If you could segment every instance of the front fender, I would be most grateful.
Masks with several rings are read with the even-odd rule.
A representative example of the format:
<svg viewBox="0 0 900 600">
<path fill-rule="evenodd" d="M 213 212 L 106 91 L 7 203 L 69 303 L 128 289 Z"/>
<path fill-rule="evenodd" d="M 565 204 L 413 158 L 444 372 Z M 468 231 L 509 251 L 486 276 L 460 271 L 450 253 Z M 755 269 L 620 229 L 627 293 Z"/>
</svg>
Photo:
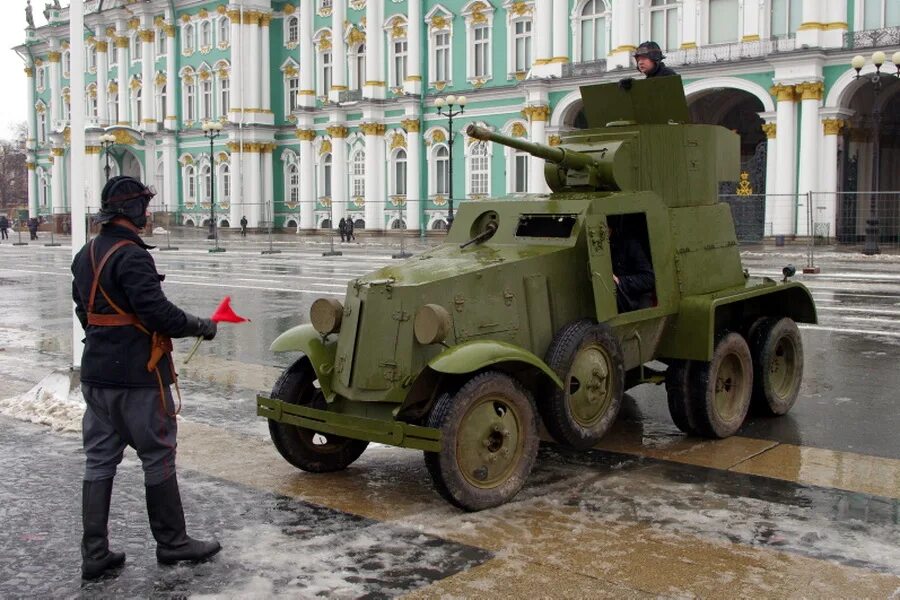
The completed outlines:
<svg viewBox="0 0 900 600">
<path fill-rule="evenodd" d="M 270 350 L 274 352 L 301 352 L 308 358 L 318 378 L 322 391 L 326 398 L 330 398 L 334 395 L 331 386 L 331 375 L 333 371 L 337 346 L 337 335 L 329 335 L 324 338 L 315 330 L 311 324 L 304 324 L 290 329 L 284 332 L 275 339 L 270 346 Z"/>
<path fill-rule="evenodd" d="M 563 383 L 552 369 L 542 360 L 532 353 L 520 347 L 505 342 L 486 340 L 477 340 L 464 343 L 448 349 L 432 359 L 427 366 L 438 372 L 449 374 L 462 374 L 471 373 L 492 365 L 502 363 L 524 363 L 538 369 L 551 380 L 559 389 L 563 389 Z"/>
</svg>

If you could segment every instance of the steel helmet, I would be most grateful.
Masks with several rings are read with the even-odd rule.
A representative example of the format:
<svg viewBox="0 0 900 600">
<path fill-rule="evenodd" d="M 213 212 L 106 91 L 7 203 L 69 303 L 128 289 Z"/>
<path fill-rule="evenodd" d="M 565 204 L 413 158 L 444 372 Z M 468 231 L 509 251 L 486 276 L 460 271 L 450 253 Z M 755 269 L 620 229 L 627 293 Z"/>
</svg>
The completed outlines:
<svg viewBox="0 0 900 600">
<path fill-rule="evenodd" d="M 151 199 L 155 196 L 155 190 L 146 186 L 138 179 L 130 176 L 117 176 L 108 180 L 101 193 L 101 206 L 100 211 L 94 221 L 99 224 L 105 223 L 118 216 L 124 216 L 141 229 L 146 225 L 146 211 Z"/>
<path fill-rule="evenodd" d="M 659 45 L 653 41 L 646 41 L 641 43 L 634 53 L 633 57 L 636 59 L 641 56 L 645 56 L 653 61 L 658 62 L 665 58 Z"/>
</svg>

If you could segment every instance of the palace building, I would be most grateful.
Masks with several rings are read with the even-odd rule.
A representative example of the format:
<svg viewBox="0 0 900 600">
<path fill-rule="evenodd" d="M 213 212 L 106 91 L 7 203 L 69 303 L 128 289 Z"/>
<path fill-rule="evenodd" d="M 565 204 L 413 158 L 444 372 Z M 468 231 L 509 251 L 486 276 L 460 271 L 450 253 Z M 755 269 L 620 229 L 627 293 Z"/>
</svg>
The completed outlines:
<svg viewBox="0 0 900 600">
<path fill-rule="evenodd" d="M 342 218 L 352 218 L 358 229 L 442 229 L 453 202 L 544 191 L 543 160 L 497 145 L 468 139 L 463 130 L 472 121 L 512 136 L 554 146 L 566 131 L 585 126 L 579 86 L 639 76 L 631 54 L 642 40 L 656 40 L 681 76 L 693 121 L 724 125 L 741 135 L 741 179 L 721 185 L 733 207 L 741 202 L 740 225 L 749 236 L 808 234 L 810 227 L 850 240 L 861 237 L 877 191 L 900 191 L 900 84 L 892 58 L 900 49 L 900 2 L 893 0 L 248 0 L 225 2 L 190 0 L 93 0 L 85 2 L 86 185 L 88 210 L 96 210 L 106 174 L 133 174 L 159 190 L 152 206 L 183 225 L 235 227 L 245 215 L 250 227 L 325 228 Z M 27 64 L 29 212 L 56 219 L 69 216 L 71 57 L 67 8 L 48 8 L 48 25 L 26 28 L 24 43 L 15 49 Z M 897 201 L 881 206 L 883 231 L 896 236 L 900 223 Z M 465 96 L 464 110 L 450 121 L 434 100 Z M 877 82 L 870 54 L 885 52 Z M 850 62 L 857 53 L 866 57 L 858 76 Z M 221 131 L 202 127 L 213 120 L 223 124 Z"/>
</svg>

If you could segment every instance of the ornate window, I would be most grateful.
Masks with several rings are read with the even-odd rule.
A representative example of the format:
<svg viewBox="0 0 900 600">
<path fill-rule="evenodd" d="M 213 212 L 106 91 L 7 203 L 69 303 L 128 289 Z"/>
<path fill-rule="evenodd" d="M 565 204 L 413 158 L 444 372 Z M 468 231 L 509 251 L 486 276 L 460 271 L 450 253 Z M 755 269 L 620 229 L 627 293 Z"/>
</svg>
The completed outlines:
<svg viewBox="0 0 900 600">
<path fill-rule="evenodd" d="M 195 49 L 194 28 L 193 24 L 188 23 L 183 26 L 182 31 L 182 50 L 183 54 L 189 55 L 193 53 Z"/>
<path fill-rule="evenodd" d="M 133 87 L 132 99 L 133 103 L 132 108 L 132 114 L 133 116 L 132 121 L 133 127 L 138 128 L 143 117 L 142 91 L 142 87 Z"/>
<path fill-rule="evenodd" d="M 201 165 L 199 174 L 200 192 L 200 198 L 201 202 L 210 202 L 212 197 L 211 195 L 212 189 L 211 183 L 212 173 L 211 167 L 208 161 L 204 161 Z"/>
<path fill-rule="evenodd" d="M 36 67 L 36 85 L 37 91 L 43 91 L 45 87 L 46 74 L 45 67 Z"/>
<path fill-rule="evenodd" d="M 212 24 L 207 20 L 201 22 L 199 27 L 200 33 L 200 45 L 201 49 L 209 49 L 212 45 Z"/>
<path fill-rule="evenodd" d="M 218 45 L 221 47 L 225 47 L 229 45 L 230 41 L 230 19 L 226 16 L 222 16 L 217 21 L 217 35 Z"/>
<path fill-rule="evenodd" d="M 674 0 L 651 0 L 649 11 L 649 19 L 650 33 L 649 38 L 657 42 L 663 50 L 674 50 L 679 48 L 678 21 L 678 3 Z"/>
<path fill-rule="evenodd" d="M 97 54 L 96 45 L 91 44 L 86 47 L 86 55 L 85 59 L 87 68 L 89 72 L 95 72 L 97 67 Z"/>
<path fill-rule="evenodd" d="M 182 120 L 191 122 L 196 121 L 196 99 L 197 91 L 195 74 L 192 69 L 187 68 L 182 71 L 183 92 L 182 90 Z"/>
<path fill-rule="evenodd" d="M 131 52 L 131 58 L 132 62 L 142 61 L 142 43 L 139 36 L 137 32 L 134 32 L 130 38 Z"/>
<path fill-rule="evenodd" d="M 407 190 L 406 184 L 407 176 L 407 154 L 406 150 L 402 148 L 398 148 L 395 152 L 393 158 L 393 168 L 391 172 L 390 193 L 393 195 L 407 195 Z"/>
<path fill-rule="evenodd" d="M 161 83 L 157 82 L 156 107 L 156 117 L 157 121 L 163 121 L 166 115 L 167 105 L 167 84 L 164 82 Z"/>
<path fill-rule="evenodd" d="M 62 54 L 62 74 L 64 78 L 69 78 L 71 73 L 71 50 L 65 50 Z"/>
<path fill-rule="evenodd" d="M 482 196 L 490 194 L 490 160 L 487 143 L 479 141 L 474 141 L 468 147 L 467 157 L 468 177 L 468 188 L 467 192 L 469 196 Z"/>
<path fill-rule="evenodd" d="M 108 106 L 107 106 L 110 122 L 114 124 L 119 122 L 118 92 L 118 88 L 114 86 L 116 82 L 112 80 L 108 89 Z"/>
<path fill-rule="evenodd" d="M 220 73 L 219 82 L 219 112 L 220 116 L 227 117 L 228 113 L 230 110 L 230 79 L 226 74 L 222 75 Z"/>
<path fill-rule="evenodd" d="M 47 109 L 46 104 L 42 101 L 39 100 L 35 108 L 37 115 L 37 134 L 39 143 L 47 143 L 47 134 L 48 130 L 47 125 Z"/>
<path fill-rule="evenodd" d="M 771 4 L 770 9 L 770 19 L 771 37 L 782 37 L 797 31 L 802 19 L 802 0 L 770 0 Z"/>
<path fill-rule="evenodd" d="M 50 205 L 50 177 L 46 170 L 41 167 L 37 168 L 37 175 L 40 186 L 40 194 L 39 199 L 40 207 L 45 210 L 49 209 Z"/>
<path fill-rule="evenodd" d="M 582 62 L 592 61 L 602 59 L 607 56 L 609 48 L 607 27 L 609 19 L 609 8 L 604 0 L 587 0 L 583 5 L 579 14 L 578 25 L 575 31 L 579 42 L 574 46 L 580 50 L 578 59 Z"/>
<path fill-rule="evenodd" d="M 296 16 L 291 16 L 286 19 L 284 24 L 285 28 L 285 33 L 284 37 L 286 45 L 296 45 L 299 41 L 299 18 Z"/>
<path fill-rule="evenodd" d="M 86 89 L 86 116 L 89 118 L 98 118 L 98 105 L 96 83 L 90 83 Z"/>
<path fill-rule="evenodd" d="M 227 162 L 222 162 L 218 168 L 217 185 L 217 196 L 219 199 L 219 204 L 226 205 L 230 205 L 231 197 L 231 180 L 230 167 Z"/>
<path fill-rule="evenodd" d="M 332 194 L 332 153 L 327 153 L 322 157 L 321 164 L 320 191 L 320 196 L 330 198 Z"/>
<path fill-rule="evenodd" d="M 408 44 L 407 39 L 398 39 L 392 41 L 392 51 L 393 57 L 391 79 L 393 87 L 402 87 L 407 73 L 407 66 Z"/>
<path fill-rule="evenodd" d="M 432 81 L 450 82 L 451 78 L 451 48 L 450 43 L 451 35 L 449 31 L 437 32 L 433 37 L 434 56 Z"/>
<path fill-rule="evenodd" d="M 470 72 L 470 76 L 483 78 L 490 77 L 491 73 L 491 29 L 487 26 L 478 26 L 473 29 L 472 59 L 473 63 Z"/>
<path fill-rule="evenodd" d="M 300 107 L 300 78 L 298 64 L 292 59 L 288 59 L 282 65 L 281 70 L 283 74 L 284 90 L 285 95 L 284 100 L 284 106 L 285 116 L 289 116 Z"/>
<path fill-rule="evenodd" d="M 512 21 L 511 25 L 512 33 L 511 72 L 522 72 L 526 71 L 531 67 L 532 59 L 532 18 L 522 18 Z"/>
<path fill-rule="evenodd" d="M 519 150 L 513 152 L 513 183 L 511 191 L 517 193 L 524 193 L 529 191 L 529 170 L 531 159 L 530 154 Z"/>
<path fill-rule="evenodd" d="M 366 59 L 365 55 L 366 47 L 365 43 L 361 43 L 350 51 L 350 80 L 349 85 L 350 89 L 357 90 L 362 89 L 365 82 L 366 64 Z"/>
<path fill-rule="evenodd" d="M 450 167 L 449 154 L 448 147 L 444 144 L 436 145 L 432 153 L 434 160 L 430 162 L 434 165 L 433 192 L 436 195 L 440 195 L 445 196 L 449 195 Z"/>
<path fill-rule="evenodd" d="M 186 202 L 193 203 L 197 201 L 197 191 L 196 172 L 193 165 L 189 164 L 183 168 L 183 182 L 184 198 Z"/>
<path fill-rule="evenodd" d="M 285 171 L 285 201 L 295 205 L 300 202 L 300 179 L 299 168 L 296 162 L 291 161 L 286 164 Z"/>
<path fill-rule="evenodd" d="M 365 149 L 356 150 L 351 159 L 351 196 L 356 197 L 365 197 Z"/>
<path fill-rule="evenodd" d="M 213 85 L 212 74 L 208 68 L 204 68 L 199 72 L 200 86 L 200 120 L 210 120 L 213 116 Z"/>
<path fill-rule="evenodd" d="M 466 24 L 467 42 L 467 76 L 470 81 L 477 79 L 482 83 L 492 77 L 492 33 L 494 8 L 484 0 L 474 0 L 466 3 L 461 12 Z"/>
<path fill-rule="evenodd" d="M 895 0 L 865 0 L 862 4 L 862 23 L 865 30 L 886 28 L 900 26 L 900 4 Z"/>
<path fill-rule="evenodd" d="M 734 42 L 738 41 L 739 7 L 738 0 L 709 0 L 708 11 L 708 40 L 710 44 L 716 44 Z"/>
<path fill-rule="evenodd" d="M 63 121 L 68 121 L 70 118 L 71 100 L 71 96 L 69 87 L 65 87 L 60 91 L 62 92 L 61 105 L 61 117 Z"/>
<path fill-rule="evenodd" d="M 511 193 L 525 193 L 529 191 L 529 175 L 531 158 L 528 153 L 504 146 L 504 155 L 506 166 L 506 192 Z M 515 121 L 504 128 L 504 134 L 512 137 L 523 138 L 527 135 L 527 128 L 525 123 L 521 121 Z"/>
<path fill-rule="evenodd" d="M 165 28 L 161 28 L 155 32 L 156 52 L 157 58 L 163 57 L 167 55 L 168 37 L 167 32 Z"/>
</svg>

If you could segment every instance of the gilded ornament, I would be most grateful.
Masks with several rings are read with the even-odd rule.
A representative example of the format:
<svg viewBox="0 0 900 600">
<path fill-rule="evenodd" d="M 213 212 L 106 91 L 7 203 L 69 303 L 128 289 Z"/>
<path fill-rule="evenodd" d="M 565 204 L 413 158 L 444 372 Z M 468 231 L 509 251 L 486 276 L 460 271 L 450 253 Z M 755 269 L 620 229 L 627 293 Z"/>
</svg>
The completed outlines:
<svg viewBox="0 0 900 600">
<path fill-rule="evenodd" d="M 327 134 L 333 138 L 343 139 L 347 137 L 349 133 L 348 128 L 344 126 L 330 126 L 326 127 Z"/>
<path fill-rule="evenodd" d="M 211 75 L 210 71 L 209 71 L 205 69 L 199 72 L 199 79 L 202 81 L 206 81 L 210 79 Z"/>
<path fill-rule="evenodd" d="M 801 100 L 821 100 L 824 93 L 824 82 L 805 82 L 795 86 L 796 92 L 801 96 Z"/>
<path fill-rule="evenodd" d="M 527 14 L 531 14 L 533 11 L 533 7 L 523 1 L 515 1 L 509 8 L 509 12 L 514 15 L 518 17 L 523 16 Z"/>
<path fill-rule="evenodd" d="M 511 130 L 511 135 L 515 137 L 523 137 L 527 135 L 527 131 L 525 127 L 521 122 L 517 122 L 512 125 Z"/>
<path fill-rule="evenodd" d="M 137 30 L 140 26 L 140 20 L 136 17 L 132 18 L 127 21 L 127 26 L 128 30 L 133 30 L 131 31 Z"/>
<path fill-rule="evenodd" d="M 106 41 L 98 41 L 95 46 L 97 52 L 100 53 L 98 52 L 106 53 L 108 50 L 108 42 Z"/>
<path fill-rule="evenodd" d="M 395 18 L 392 26 L 390 35 L 392 39 L 401 39 L 406 37 L 406 30 L 405 25 L 400 18 Z"/>
<path fill-rule="evenodd" d="M 761 127 L 763 131 L 766 135 L 767 139 L 773 139 L 776 137 L 777 129 L 777 123 L 764 123 Z"/>
<path fill-rule="evenodd" d="M 186 24 L 187 22 L 188 24 L 191 20 L 191 15 L 187 14 L 183 14 L 181 17 L 181 21 Z"/>
<path fill-rule="evenodd" d="M 446 141 L 446 135 L 443 130 L 437 129 L 439 130 L 435 130 L 431 137 L 433 143 L 442 143 Z"/>
<path fill-rule="evenodd" d="M 227 13 L 227 9 L 226 5 L 218 5 L 216 8 L 216 13 L 220 15 L 223 15 Z"/>
<path fill-rule="evenodd" d="M 349 31 L 347 37 L 347 41 L 348 45 L 353 46 L 366 42 L 366 34 L 355 27 L 352 27 Z"/>
<path fill-rule="evenodd" d="M 138 32 L 138 36 L 141 41 L 147 43 L 152 43 L 155 39 L 155 32 L 152 30 L 141 30 Z"/>
<path fill-rule="evenodd" d="M 442 29 L 447 28 L 449 23 L 447 17 L 440 15 L 436 15 L 431 18 L 430 25 L 432 29 Z"/>
<path fill-rule="evenodd" d="M 290 15 L 294 14 L 295 10 L 295 7 L 291 4 L 285 4 L 282 8 L 283 11 L 285 15 Z"/>
<path fill-rule="evenodd" d="M 61 58 L 61 53 L 58 51 L 52 51 L 48 53 L 48 61 L 51 63 L 59 63 Z"/>
<path fill-rule="evenodd" d="M 749 196 L 753 194 L 753 190 L 749 180 L 749 174 L 746 172 L 740 172 L 740 180 L 736 191 L 736 195 L 741 196 Z"/>
<path fill-rule="evenodd" d="M 794 85 L 786 85 L 778 84 L 772 86 L 770 89 L 770 93 L 774 96 L 778 102 L 787 101 L 793 102 L 796 98 L 796 91 Z"/>
<path fill-rule="evenodd" d="M 330 140 L 324 140 L 321 145 L 319 151 L 319 155 L 324 155 L 332 152 L 332 144 Z"/>
<path fill-rule="evenodd" d="M 405 136 L 400 133 L 395 133 L 391 136 L 390 149 L 392 150 L 398 148 L 406 148 L 407 144 Z"/>
<path fill-rule="evenodd" d="M 115 129 L 112 134 L 115 138 L 115 143 L 123 145 L 132 145 L 136 144 L 137 140 L 127 131 L 123 129 Z"/>
<path fill-rule="evenodd" d="M 302 141 L 311 142 L 315 140 L 316 136 L 316 132 L 311 129 L 298 129 L 295 133 L 296 138 Z"/>
<path fill-rule="evenodd" d="M 142 84 L 141 80 L 135 77 L 130 81 L 129 86 L 131 90 L 137 90 L 142 88 Z"/>
<path fill-rule="evenodd" d="M 401 121 L 401 126 L 409 133 L 420 132 L 420 123 L 419 119 L 405 119 Z"/>
<path fill-rule="evenodd" d="M 549 136 L 548 141 L 548 145 L 554 147 L 559 146 L 561 143 L 561 137 L 558 135 L 554 134 Z"/>
<path fill-rule="evenodd" d="M 823 122 L 824 135 L 838 135 L 842 128 L 846 126 L 846 122 L 841 119 L 824 119 Z"/>
<path fill-rule="evenodd" d="M 205 8 L 201 8 L 199 12 L 198 11 L 198 16 L 202 19 L 204 19 L 208 17 L 208 12 Z"/>
<path fill-rule="evenodd" d="M 440 195 L 436 195 L 433 199 L 433 203 L 438 206 L 443 206 L 447 204 L 447 200 L 444 196 Z"/>
<path fill-rule="evenodd" d="M 51 147 L 51 152 L 52 156 L 56 157 L 60 157 L 64 156 L 65 152 L 65 149 L 60 147 L 53 147 L 52 149 Z"/>
</svg>

